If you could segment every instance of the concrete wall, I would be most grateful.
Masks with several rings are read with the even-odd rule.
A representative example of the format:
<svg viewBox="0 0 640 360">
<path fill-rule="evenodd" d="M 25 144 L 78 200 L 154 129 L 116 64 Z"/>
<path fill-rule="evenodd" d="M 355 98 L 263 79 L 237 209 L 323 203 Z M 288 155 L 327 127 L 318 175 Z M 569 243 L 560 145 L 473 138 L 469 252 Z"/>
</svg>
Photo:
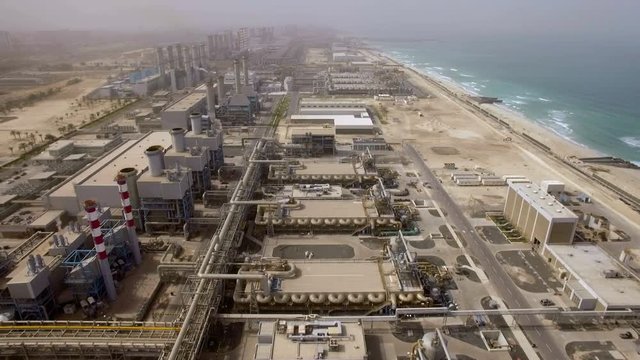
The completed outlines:
<svg viewBox="0 0 640 360">
<path fill-rule="evenodd" d="M 576 223 L 571 223 L 553 222 L 549 234 L 549 239 L 546 241 L 550 244 L 571 244 L 575 233 Z"/>
<path fill-rule="evenodd" d="M 549 229 L 549 221 L 542 216 L 538 216 L 538 218 L 534 227 L 533 231 L 530 236 L 528 240 L 532 241 L 536 239 L 542 243 L 546 242 Z"/>
</svg>

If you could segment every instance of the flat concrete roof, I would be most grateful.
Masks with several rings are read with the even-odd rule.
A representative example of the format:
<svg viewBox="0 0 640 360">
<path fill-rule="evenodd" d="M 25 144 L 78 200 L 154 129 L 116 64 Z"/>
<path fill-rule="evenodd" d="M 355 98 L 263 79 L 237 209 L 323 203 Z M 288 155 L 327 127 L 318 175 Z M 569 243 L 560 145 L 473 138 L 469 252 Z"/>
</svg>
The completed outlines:
<svg viewBox="0 0 640 360">
<path fill-rule="evenodd" d="M 127 141 L 116 148 L 71 178 L 49 195 L 53 197 L 64 196 L 75 196 L 75 192 L 74 185 L 86 184 L 91 185 L 111 185 L 116 186 L 114 179 L 120 169 L 131 167 L 135 168 L 140 172 L 144 170 L 148 167 L 148 162 L 144 151 L 149 147 L 153 145 L 160 145 L 167 149 L 171 144 L 171 136 L 167 131 L 149 132 L 140 139 Z"/>
<path fill-rule="evenodd" d="M 206 98 L 206 92 L 192 92 L 191 94 L 187 95 L 170 106 L 164 110 L 165 112 L 178 111 L 187 111 L 200 101 Z"/>
<path fill-rule="evenodd" d="M 352 175 L 356 174 L 353 165 L 350 163 L 326 162 L 303 162 L 305 168 L 300 169 L 296 169 L 295 172 L 298 175 Z"/>
<path fill-rule="evenodd" d="M 577 221 L 578 217 L 570 210 L 563 205 L 552 196 L 543 191 L 538 185 L 531 183 L 515 183 L 508 181 L 509 187 L 511 188 L 522 197 L 533 207 L 547 219 Z"/>
<path fill-rule="evenodd" d="M 640 307 L 640 282 L 634 277 L 624 277 L 625 274 L 632 273 L 623 267 L 600 247 L 592 244 L 572 245 L 546 245 L 546 247 L 571 274 L 575 279 L 579 279 L 581 285 L 608 307 Z M 616 270 L 622 277 L 618 278 L 605 278 L 604 271 Z"/>
<path fill-rule="evenodd" d="M 322 293 L 354 293 L 385 292 L 377 262 L 333 261 L 323 261 L 301 262 L 289 261 L 294 263 L 299 272 L 300 276 L 292 279 L 283 279 L 281 287 L 281 291 L 285 293 L 309 293 L 313 292 Z"/>
<path fill-rule="evenodd" d="M 45 180 L 49 179 L 56 174 L 56 171 L 47 171 L 45 172 L 41 172 L 34 175 L 29 178 L 28 180 Z"/>
<path fill-rule="evenodd" d="M 302 208 L 295 208 L 290 210 L 290 218 L 355 218 L 366 217 L 366 213 L 361 201 L 343 200 L 301 200 Z"/>
<path fill-rule="evenodd" d="M 337 351 L 325 351 L 322 358 L 330 360 L 334 359 L 347 360 L 355 360 L 367 358 L 366 344 L 364 337 L 364 333 L 361 325 L 357 323 L 341 323 L 342 331 L 342 335 L 337 337 L 339 346 Z M 272 350 L 269 359 L 317 359 L 318 348 L 323 346 L 328 347 L 327 343 L 293 341 L 289 339 L 287 334 L 279 334 L 275 332 Z M 297 322 L 287 321 L 288 325 L 298 325 L 302 328 L 307 324 L 311 325 L 314 322 Z M 266 350 L 262 350 L 262 355 L 266 354 Z"/>
<path fill-rule="evenodd" d="M 310 133 L 314 135 L 335 135 L 335 127 L 328 125 L 330 126 L 325 126 L 293 127 L 288 127 L 288 132 L 290 136 L 297 135 L 304 135 Z"/>
</svg>

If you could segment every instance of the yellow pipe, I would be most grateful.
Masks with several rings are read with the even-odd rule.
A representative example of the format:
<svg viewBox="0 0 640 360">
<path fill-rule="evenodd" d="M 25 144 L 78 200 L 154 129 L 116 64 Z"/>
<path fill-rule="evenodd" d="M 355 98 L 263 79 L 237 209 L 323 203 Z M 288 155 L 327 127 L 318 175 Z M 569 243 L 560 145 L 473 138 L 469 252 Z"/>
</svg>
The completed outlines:
<svg viewBox="0 0 640 360">
<path fill-rule="evenodd" d="M 111 330 L 118 331 L 116 330 L 131 331 L 139 330 L 146 331 L 179 331 L 182 327 L 164 327 L 142 326 L 111 326 L 107 325 L 103 326 L 93 325 L 92 326 L 86 325 L 5 325 L 0 327 L 0 331 L 7 330 Z"/>
</svg>

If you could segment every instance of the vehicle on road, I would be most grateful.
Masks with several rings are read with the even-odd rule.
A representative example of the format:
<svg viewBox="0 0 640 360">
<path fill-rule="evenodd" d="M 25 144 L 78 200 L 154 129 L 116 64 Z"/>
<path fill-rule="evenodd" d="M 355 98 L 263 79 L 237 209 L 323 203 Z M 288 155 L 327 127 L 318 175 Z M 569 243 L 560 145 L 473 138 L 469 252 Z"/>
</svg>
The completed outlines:
<svg viewBox="0 0 640 360">
<path fill-rule="evenodd" d="M 619 337 L 623 339 L 633 339 L 633 336 L 631 332 L 629 331 L 619 334 Z"/>
<path fill-rule="evenodd" d="M 543 299 L 539 301 L 542 306 L 554 306 L 555 304 L 552 300 L 548 299 Z"/>
</svg>

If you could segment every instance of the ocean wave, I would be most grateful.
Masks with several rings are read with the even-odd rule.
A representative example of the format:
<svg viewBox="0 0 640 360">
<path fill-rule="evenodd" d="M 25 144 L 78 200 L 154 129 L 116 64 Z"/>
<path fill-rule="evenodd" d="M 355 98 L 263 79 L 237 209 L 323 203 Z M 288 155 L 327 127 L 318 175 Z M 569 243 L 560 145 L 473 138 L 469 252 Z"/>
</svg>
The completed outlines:
<svg viewBox="0 0 640 360">
<path fill-rule="evenodd" d="M 640 137 L 626 136 L 627 137 L 623 137 L 619 138 L 619 140 L 632 147 L 636 148 L 640 148 Z"/>
<path fill-rule="evenodd" d="M 450 71 L 457 72 L 458 72 L 458 69 L 454 68 L 450 68 Z"/>
<path fill-rule="evenodd" d="M 573 130 L 567 120 L 570 113 L 566 111 L 560 110 L 550 110 L 549 113 L 549 119 L 551 128 L 557 133 L 561 133 L 564 135 L 572 134 Z"/>
<path fill-rule="evenodd" d="M 544 102 L 549 102 L 552 100 L 544 98 L 543 97 L 539 97 L 538 100 Z"/>
</svg>

